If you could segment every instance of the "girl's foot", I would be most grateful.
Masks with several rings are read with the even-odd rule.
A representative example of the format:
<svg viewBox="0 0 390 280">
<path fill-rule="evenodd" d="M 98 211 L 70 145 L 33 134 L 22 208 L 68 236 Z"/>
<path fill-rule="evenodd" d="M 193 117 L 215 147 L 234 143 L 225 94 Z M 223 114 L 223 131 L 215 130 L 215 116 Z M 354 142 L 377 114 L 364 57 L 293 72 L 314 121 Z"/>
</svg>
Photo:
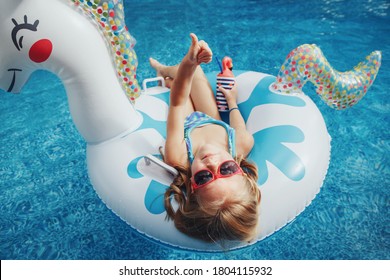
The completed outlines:
<svg viewBox="0 0 390 280">
<path fill-rule="evenodd" d="M 157 76 L 165 78 L 163 74 L 164 70 L 163 70 L 166 66 L 162 64 L 156 60 L 152 58 L 149 58 L 150 65 L 156 70 L 156 72 Z"/>
<path fill-rule="evenodd" d="M 163 77 L 165 80 L 165 86 L 170 89 L 173 82 L 173 78 L 168 75 L 169 70 L 169 66 L 164 65 L 152 58 L 149 58 L 150 65 L 156 70 L 156 75 L 159 77 Z M 160 82 L 159 85 L 161 86 Z"/>
</svg>

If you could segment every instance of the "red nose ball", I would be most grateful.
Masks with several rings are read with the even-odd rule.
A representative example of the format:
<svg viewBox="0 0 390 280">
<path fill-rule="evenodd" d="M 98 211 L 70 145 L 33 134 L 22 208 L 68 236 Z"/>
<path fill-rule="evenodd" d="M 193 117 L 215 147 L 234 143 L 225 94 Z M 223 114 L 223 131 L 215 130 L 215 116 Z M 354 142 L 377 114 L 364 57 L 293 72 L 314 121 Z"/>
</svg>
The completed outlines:
<svg viewBox="0 0 390 280">
<path fill-rule="evenodd" d="M 52 52 L 53 46 L 50 40 L 46 39 L 41 39 L 33 44 L 30 49 L 29 54 L 30 59 L 34 62 L 39 63 L 41 63 L 47 60 L 50 56 Z"/>
</svg>

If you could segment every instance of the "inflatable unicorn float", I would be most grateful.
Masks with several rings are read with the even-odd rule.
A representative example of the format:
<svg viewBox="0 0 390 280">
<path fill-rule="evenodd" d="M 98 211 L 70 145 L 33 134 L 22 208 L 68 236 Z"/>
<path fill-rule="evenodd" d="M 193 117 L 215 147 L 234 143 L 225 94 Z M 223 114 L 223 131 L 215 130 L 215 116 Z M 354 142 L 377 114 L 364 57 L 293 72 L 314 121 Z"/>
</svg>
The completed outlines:
<svg viewBox="0 0 390 280">
<path fill-rule="evenodd" d="M 99 196 L 110 209 L 140 233 L 159 242 L 177 247 L 196 250 L 220 250 L 219 246 L 191 238 L 177 231 L 172 222 L 166 221 L 163 203 L 163 194 L 175 175 L 176 170 L 163 163 L 159 157 L 159 147 L 164 145 L 169 96 L 169 91 L 161 80 L 161 86 L 148 87 L 149 82 L 156 79 L 144 80 L 142 91 L 136 77 L 137 58 L 133 48 L 136 41 L 128 32 L 125 24 L 122 1 L 52 0 L 1 0 L 0 19 L 0 88 L 7 92 L 18 93 L 34 70 L 43 69 L 53 72 L 61 79 L 66 90 L 71 115 L 78 130 L 87 143 L 87 163 L 90 180 Z M 238 106 L 255 141 L 250 157 L 259 167 L 259 184 L 262 194 L 258 240 L 264 239 L 290 222 L 309 205 L 321 188 L 327 171 L 330 158 L 330 139 L 322 115 L 309 97 L 303 94 L 302 88 L 308 80 L 316 85 L 318 95 L 329 105 L 337 109 L 347 108 L 357 103 L 364 95 L 373 82 L 380 67 L 381 55 L 377 50 L 351 71 L 343 73 L 335 71 L 326 60 L 319 48 L 314 45 L 303 45 L 292 51 L 288 56 L 277 77 L 253 71 L 233 71 L 239 86 Z M 225 250 L 249 245 L 238 242 L 230 242 Z M 207 74 L 211 84 L 215 84 L 217 72 Z"/>
</svg>

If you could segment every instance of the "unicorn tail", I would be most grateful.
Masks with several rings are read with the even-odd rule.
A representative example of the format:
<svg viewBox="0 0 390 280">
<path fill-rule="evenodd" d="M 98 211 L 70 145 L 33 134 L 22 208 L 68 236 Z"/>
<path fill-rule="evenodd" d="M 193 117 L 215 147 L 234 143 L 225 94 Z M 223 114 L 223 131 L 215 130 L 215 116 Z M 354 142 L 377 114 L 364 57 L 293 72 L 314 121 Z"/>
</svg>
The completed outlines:
<svg viewBox="0 0 390 280">
<path fill-rule="evenodd" d="M 327 60 L 320 49 L 315 45 L 304 44 L 290 52 L 280 69 L 275 83 L 272 89 L 285 93 L 301 92 L 302 87 L 309 81 L 315 85 L 317 93 L 327 105 L 335 109 L 343 109 L 351 107 L 360 101 L 366 93 L 374 81 L 381 65 L 381 51 L 375 51 L 365 58 L 367 59 L 360 63 L 350 71 L 344 72 L 339 72 L 332 67 Z"/>
</svg>

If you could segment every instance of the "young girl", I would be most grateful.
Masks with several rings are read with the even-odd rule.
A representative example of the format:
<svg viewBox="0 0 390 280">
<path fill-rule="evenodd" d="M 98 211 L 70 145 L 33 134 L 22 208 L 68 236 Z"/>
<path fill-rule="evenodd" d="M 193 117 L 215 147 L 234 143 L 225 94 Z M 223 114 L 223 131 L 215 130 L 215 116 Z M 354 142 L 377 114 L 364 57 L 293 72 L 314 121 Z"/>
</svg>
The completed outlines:
<svg viewBox="0 0 390 280">
<path fill-rule="evenodd" d="M 212 88 L 199 65 L 203 63 L 209 63 L 212 59 L 212 52 L 207 43 L 199 40 L 195 34 L 190 34 L 192 42 L 188 52 L 178 66 L 166 66 L 151 58 L 150 63 L 152 67 L 156 69 L 158 75 L 165 78 L 167 86 L 171 88 L 170 103 L 167 121 L 167 136 L 165 150 L 164 161 L 168 164 L 175 167 L 180 173 L 167 190 L 165 196 L 165 205 L 169 219 L 173 219 L 176 227 L 181 231 L 191 236 L 208 241 L 227 240 L 236 240 L 249 241 L 255 238 L 258 221 L 258 206 L 260 202 L 260 193 L 257 183 L 257 167 L 245 160 L 254 143 L 253 137 L 246 129 L 244 120 L 237 106 L 237 88 L 233 87 L 231 91 L 220 89 L 224 94 L 227 100 L 229 108 L 230 126 L 222 121 L 218 111 Z M 172 207 L 171 200 L 172 194 L 180 206 L 176 210 Z"/>
</svg>

